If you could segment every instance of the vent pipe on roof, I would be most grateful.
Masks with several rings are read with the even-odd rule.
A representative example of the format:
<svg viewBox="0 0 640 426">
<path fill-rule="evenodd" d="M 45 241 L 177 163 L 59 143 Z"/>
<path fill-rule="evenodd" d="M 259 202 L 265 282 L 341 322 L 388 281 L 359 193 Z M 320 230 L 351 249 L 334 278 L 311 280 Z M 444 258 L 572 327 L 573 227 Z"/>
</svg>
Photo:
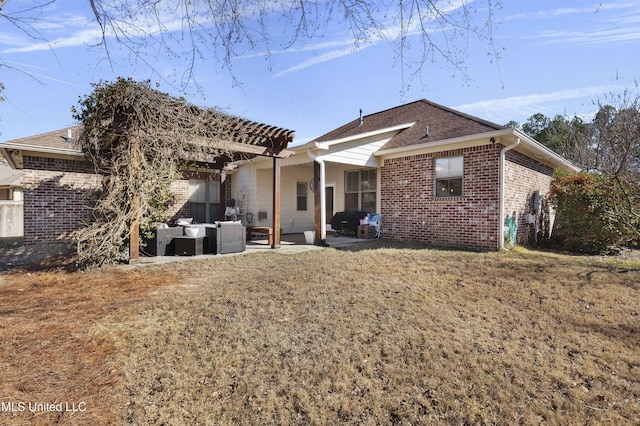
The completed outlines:
<svg viewBox="0 0 640 426">
<path fill-rule="evenodd" d="M 359 125 L 360 126 L 364 125 L 363 124 L 363 110 L 361 109 L 358 111 L 360 112 Z"/>
<path fill-rule="evenodd" d="M 67 142 L 71 142 L 72 140 L 72 131 L 71 129 L 67 129 L 67 135 L 66 140 Z"/>
</svg>

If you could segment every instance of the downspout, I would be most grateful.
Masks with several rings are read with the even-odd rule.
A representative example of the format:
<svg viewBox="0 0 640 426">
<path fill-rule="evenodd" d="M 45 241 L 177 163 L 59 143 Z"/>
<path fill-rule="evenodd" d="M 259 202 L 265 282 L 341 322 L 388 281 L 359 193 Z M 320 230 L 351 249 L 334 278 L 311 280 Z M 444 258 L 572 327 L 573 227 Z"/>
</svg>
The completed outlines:
<svg viewBox="0 0 640 426">
<path fill-rule="evenodd" d="M 311 149 L 307 149 L 307 153 L 310 158 L 314 161 L 318 163 L 320 167 L 320 181 L 318 190 L 320 191 L 320 207 L 321 227 L 320 244 L 325 246 L 326 242 L 326 195 L 324 190 L 325 186 L 326 177 L 325 176 L 325 165 L 324 160 L 312 153 Z"/>
<path fill-rule="evenodd" d="M 504 196 L 505 174 L 504 170 L 505 162 L 505 156 L 506 152 L 514 148 L 520 144 L 520 138 L 517 138 L 516 142 L 511 145 L 505 147 L 501 150 L 500 154 L 499 177 L 499 199 L 500 203 L 499 212 L 498 234 L 499 238 L 499 249 L 504 251 L 504 222 L 505 218 L 504 211 Z"/>
</svg>

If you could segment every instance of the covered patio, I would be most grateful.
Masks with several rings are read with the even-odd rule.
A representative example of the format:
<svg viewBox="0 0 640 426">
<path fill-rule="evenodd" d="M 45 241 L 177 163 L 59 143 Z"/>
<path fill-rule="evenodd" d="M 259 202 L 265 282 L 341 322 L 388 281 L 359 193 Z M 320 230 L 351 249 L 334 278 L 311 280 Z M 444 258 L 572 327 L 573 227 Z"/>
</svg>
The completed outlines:
<svg viewBox="0 0 640 426">
<path fill-rule="evenodd" d="M 258 237 L 246 243 L 246 250 L 242 252 L 229 253 L 225 254 L 206 254 L 194 256 L 150 256 L 152 257 L 141 256 L 136 264 L 141 265 L 158 264 L 162 264 L 174 262 L 182 262 L 191 260 L 214 259 L 223 256 L 230 256 L 252 254 L 269 252 L 286 255 L 291 255 L 316 250 L 321 250 L 329 248 L 334 248 L 341 249 L 364 243 L 371 240 L 346 236 L 342 236 L 336 237 L 334 233 L 330 231 L 327 234 L 327 245 L 323 246 L 312 244 L 307 244 L 304 234 L 299 233 L 282 235 L 279 246 L 274 249 L 266 237 L 262 238 Z"/>
</svg>

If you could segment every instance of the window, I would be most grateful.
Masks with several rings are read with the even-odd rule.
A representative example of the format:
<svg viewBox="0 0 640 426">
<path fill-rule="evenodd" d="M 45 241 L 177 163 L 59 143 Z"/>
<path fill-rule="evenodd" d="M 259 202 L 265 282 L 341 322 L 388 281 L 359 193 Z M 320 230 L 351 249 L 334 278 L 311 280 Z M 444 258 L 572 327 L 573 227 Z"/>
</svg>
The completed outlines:
<svg viewBox="0 0 640 426">
<path fill-rule="evenodd" d="M 219 219 L 220 211 L 220 185 L 219 181 L 195 180 L 189 180 L 189 215 L 193 218 L 195 223 L 209 223 Z"/>
<path fill-rule="evenodd" d="M 345 174 L 345 210 L 350 211 L 357 211 L 376 212 L 377 169 L 363 169 L 361 170 L 347 171 Z"/>
<path fill-rule="evenodd" d="M 297 210 L 300 211 L 306 211 L 307 209 L 307 186 L 306 182 L 297 182 Z"/>
<path fill-rule="evenodd" d="M 435 160 L 435 197 L 458 197 L 462 196 L 463 157 L 459 156 L 460 157 L 440 158 Z"/>
</svg>

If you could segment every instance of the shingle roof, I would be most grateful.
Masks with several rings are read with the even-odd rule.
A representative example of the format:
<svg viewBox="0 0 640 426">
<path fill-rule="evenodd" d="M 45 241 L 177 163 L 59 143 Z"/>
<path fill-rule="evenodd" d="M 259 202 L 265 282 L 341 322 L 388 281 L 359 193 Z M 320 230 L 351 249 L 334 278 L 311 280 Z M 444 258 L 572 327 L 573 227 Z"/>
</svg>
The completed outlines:
<svg viewBox="0 0 640 426">
<path fill-rule="evenodd" d="M 506 127 L 466 114 L 423 99 L 376 113 L 364 116 L 362 126 L 358 118 L 314 140 L 313 142 L 320 142 L 340 139 L 403 124 L 415 122 L 413 126 L 400 131 L 380 149 L 390 149 L 443 140 L 504 129 Z M 429 136 L 425 137 L 428 126 Z"/>
<path fill-rule="evenodd" d="M 74 126 L 72 127 L 58 130 L 8 141 L 13 145 L 22 145 L 32 147 L 49 148 L 71 150 L 80 150 L 76 143 L 76 142 L 81 130 L 81 126 Z M 71 140 L 66 139 L 70 128 L 72 137 Z M 2 143 L 0 143 L 0 148 L 2 148 Z"/>
</svg>

